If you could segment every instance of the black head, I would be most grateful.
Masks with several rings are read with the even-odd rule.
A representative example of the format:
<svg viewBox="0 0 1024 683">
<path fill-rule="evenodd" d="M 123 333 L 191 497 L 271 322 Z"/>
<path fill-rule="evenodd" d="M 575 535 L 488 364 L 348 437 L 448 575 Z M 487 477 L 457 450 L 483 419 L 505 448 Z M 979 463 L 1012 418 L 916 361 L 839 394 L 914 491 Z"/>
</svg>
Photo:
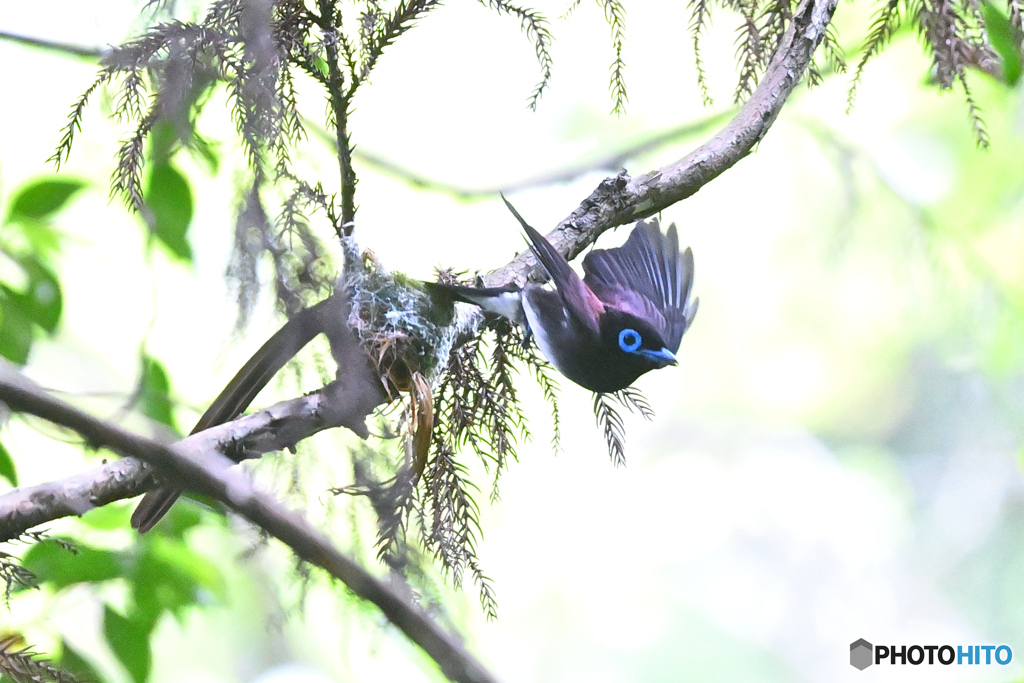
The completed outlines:
<svg viewBox="0 0 1024 683">
<path fill-rule="evenodd" d="M 615 374 L 631 378 L 626 386 L 641 375 L 651 370 L 677 364 L 675 357 L 658 331 L 646 321 L 629 313 L 609 309 L 602 317 L 600 323 L 601 346 L 605 351 L 608 366 L 617 370 Z"/>
</svg>

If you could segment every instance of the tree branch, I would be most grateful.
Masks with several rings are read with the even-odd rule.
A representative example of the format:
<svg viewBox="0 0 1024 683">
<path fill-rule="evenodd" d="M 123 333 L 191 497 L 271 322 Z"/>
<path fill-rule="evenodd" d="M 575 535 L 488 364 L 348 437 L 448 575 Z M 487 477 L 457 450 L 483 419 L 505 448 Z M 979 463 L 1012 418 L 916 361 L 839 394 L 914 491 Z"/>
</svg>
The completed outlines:
<svg viewBox="0 0 1024 683">
<path fill-rule="evenodd" d="M 766 133 L 809 64 L 836 7 L 836 0 L 804 0 L 797 10 L 759 86 L 737 115 L 713 138 L 677 162 L 632 179 L 624 173 L 604 181 L 582 204 L 547 236 L 554 246 L 572 259 L 608 229 L 653 214 L 690 195 L 745 157 Z M 149 486 L 148 473 L 118 462 L 89 472 L 28 489 L 18 489 L 0 497 L 0 537 L 9 537 L 38 524 L 72 514 L 81 514 L 90 507 L 137 495 Z M 316 421 L 318 406 L 331 404 L 322 397 L 323 391 L 279 404 L 253 415 L 190 437 L 186 441 L 218 438 L 229 433 L 254 453 L 263 447 L 249 444 L 249 435 L 269 449 L 287 447 L 319 430 L 343 424 L 332 420 Z M 489 286 L 499 286 L 539 277 L 531 251 L 526 250 L 505 266 L 488 274 L 484 279 Z M 203 441 L 205 449 L 218 450 L 217 444 Z"/>
<path fill-rule="evenodd" d="M 103 57 L 109 50 L 109 48 L 93 48 L 13 33 L 6 31 L 0 31 L 0 39 L 49 50 L 74 56 L 95 59 Z"/>
<path fill-rule="evenodd" d="M 153 487 L 152 469 L 137 460 L 125 458 L 67 478 L 29 487 L 16 488 L 0 497 L 0 543 L 13 539 L 34 526 L 67 516 L 79 516 L 96 507 L 141 494 Z M 175 449 L 193 455 L 215 452 L 225 456 L 231 454 L 232 460 L 254 458 L 266 453 L 290 448 L 319 431 L 342 426 L 350 427 L 348 418 L 333 407 L 339 383 L 333 382 L 320 390 L 302 397 L 281 402 L 252 414 L 189 436 L 176 444 Z M 6 367 L 6 361 L 0 360 L 0 402 L 9 404 L 8 398 L 17 386 L 15 375 L 21 374 Z"/>
<path fill-rule="evenodd" d="M 339 53 L 340 27 L 335 25 L 336 6 L 334 0 L 317 0 L 319 15 L 314 15 L 317 24 L 323 32 L 328 70 L 326 89 L 335 125 L 335 143 L 340 175 L 341 189 L 341 225 L 334 227 L 339 230 L 338 238 L 349 234 L 354 220 L 356 210 L 354 196 L 357 181 L 352 163 L 351 143 L 347 127 L 351 98 L 351 94 L 346 94 L 345 80 L 341 71 Z M 355 79 L 355 74 L 349 74 L 350 79 Z"/>
<path fill-rule="evenodd" d="M 806 71 L 814 52 L 823 39 L 837 4 L 837 0 L 804 0 L 797 8 L 787 29 L 758 86 L 736 116 L 717 134 L 707 142 L 676 162 L 634 178 L 625 173 L 605 181 L 547 236 L 554 247 L 572 260 L 608 229 L 650 216 L 696 193 L 699 189 L 747 156 L 768 131 L 790 95 Z M 500 286 L 523 281 L 533 272 L 536 279 L 541 277 L 531 250 L 525 250 L 510 264 L 485 276 L 487 286 Z"/>
<path fill-rule="evenodd" d="M 430 656 L 449 679 L 463 683 L 486 683 L 496 681 L 462 645 L 426 615 L 337 549 L 302 517 L 285 509 L 270 496 L 257 490 L 243 471 L 232 467 L 233 462 L 212 449 L 200 447 L 201 440 L 190 439 L 168 446 L 126 431 L 95 418 L 49 395 L 22 375 L 6 360 L 0 363 L 0 398 L 11 410 L 29 413 L 70 428 L 82 435 L 91 446 L 108 448 L 124 455 L 140 459 L 170 476 L 175 483 L 216 498 L 291 548 L 298 557 L 323 569 L 343 583 L 359 597 L 377 605 L 387 618 Z M 194 436 L 217 431 L 212 429 Z"/>
<path fill-rule="evenodd" d="M 347 322 L 350 309 L 347 297 L 337 294 L 297 314 L 255 353 L 204 414 L 217 416 L 209 425 L 178 443 L 179 447 L 191 453 L 217 452 L 236 461 L 291 447 L 321 430 L 344 426 L 362 438 L 368 437 L 364 418 L 385 399 L 377 372 Z M 148 470 L 140 465 L 131 468 L 118 461 L 68 479 L 15 490 L 0 497 L 0 542 L 16 537 L 33 526 L 68 515 L 80 515 L 96 506 L 140 494 L 154 485 Z M 254 414 L 224 423 L 219 422 L 242 411 L 277 371 L 319 333 L 326 335 L 338 368 L 337 379 L 314 393 L 277 404 Z M 4 391 L 25 381 L 22 375 L 8 365 L 0 364 L 0 401 L 4 401 Z"/>
</svg>

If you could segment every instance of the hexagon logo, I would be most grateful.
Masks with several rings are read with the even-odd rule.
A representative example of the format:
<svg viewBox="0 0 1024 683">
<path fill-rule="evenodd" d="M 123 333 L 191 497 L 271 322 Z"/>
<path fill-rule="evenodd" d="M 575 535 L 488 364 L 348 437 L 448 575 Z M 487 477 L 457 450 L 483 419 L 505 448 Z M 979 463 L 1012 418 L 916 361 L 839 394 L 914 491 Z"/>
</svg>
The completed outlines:
<svg viewBox="0 0 1024 683">
<path fill-rule="evenodd" d="M 873 644 L 862 638 L 850 644 L 850 664 L 859 670 L 863 670 L 873 664 Z"/>
</svg>

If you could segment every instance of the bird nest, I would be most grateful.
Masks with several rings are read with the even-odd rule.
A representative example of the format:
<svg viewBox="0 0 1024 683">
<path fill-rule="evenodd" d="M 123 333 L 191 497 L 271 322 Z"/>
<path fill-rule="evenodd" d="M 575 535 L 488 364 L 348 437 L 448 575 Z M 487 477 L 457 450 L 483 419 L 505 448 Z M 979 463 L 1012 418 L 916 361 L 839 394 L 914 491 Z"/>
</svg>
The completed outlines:
<svg viewBox="0 0 1024 683">
<path fill-rule="evenodd" d="M 345 270 L 343 286 L 350 298 L 351 306 L 349 324 L 376 365 L 389 393 L 393 398 L 395 391 L 407 391 L 414 376 L 420 375 L 430 383 L 435 382 L 447 365 L 450 353 L 459 334 L 469 322 L 456 317 L 451 306 L 437 305 L 420 281 L 386 270 L 370 251 L 360 252 L 352 237 L 343 239 Z"/>
</svg>

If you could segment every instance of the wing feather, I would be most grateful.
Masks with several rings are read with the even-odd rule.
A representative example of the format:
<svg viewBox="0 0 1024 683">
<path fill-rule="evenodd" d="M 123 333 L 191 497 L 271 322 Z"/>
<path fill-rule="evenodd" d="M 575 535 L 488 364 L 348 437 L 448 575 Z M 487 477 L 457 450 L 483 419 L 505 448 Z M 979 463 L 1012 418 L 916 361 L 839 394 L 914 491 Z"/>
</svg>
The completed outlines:
<svg viewBox="0 0 1024 683">
<path fill-rule="evenodd" d="M 690 301 L 694 270 L 692 253 L 689 248 L 680 253 L 677 230 L 673 224 L 663 235 L 656 219 L 649 222 L 639 221 L 622 247 L 604 250 L 593 250 L 583 261 L 584 276 L 583 281 L 604 303 L 644 319 L 658 330 L 669 349 L 675 352 L 696 311 L 697 300 Z"/>
</svg>

